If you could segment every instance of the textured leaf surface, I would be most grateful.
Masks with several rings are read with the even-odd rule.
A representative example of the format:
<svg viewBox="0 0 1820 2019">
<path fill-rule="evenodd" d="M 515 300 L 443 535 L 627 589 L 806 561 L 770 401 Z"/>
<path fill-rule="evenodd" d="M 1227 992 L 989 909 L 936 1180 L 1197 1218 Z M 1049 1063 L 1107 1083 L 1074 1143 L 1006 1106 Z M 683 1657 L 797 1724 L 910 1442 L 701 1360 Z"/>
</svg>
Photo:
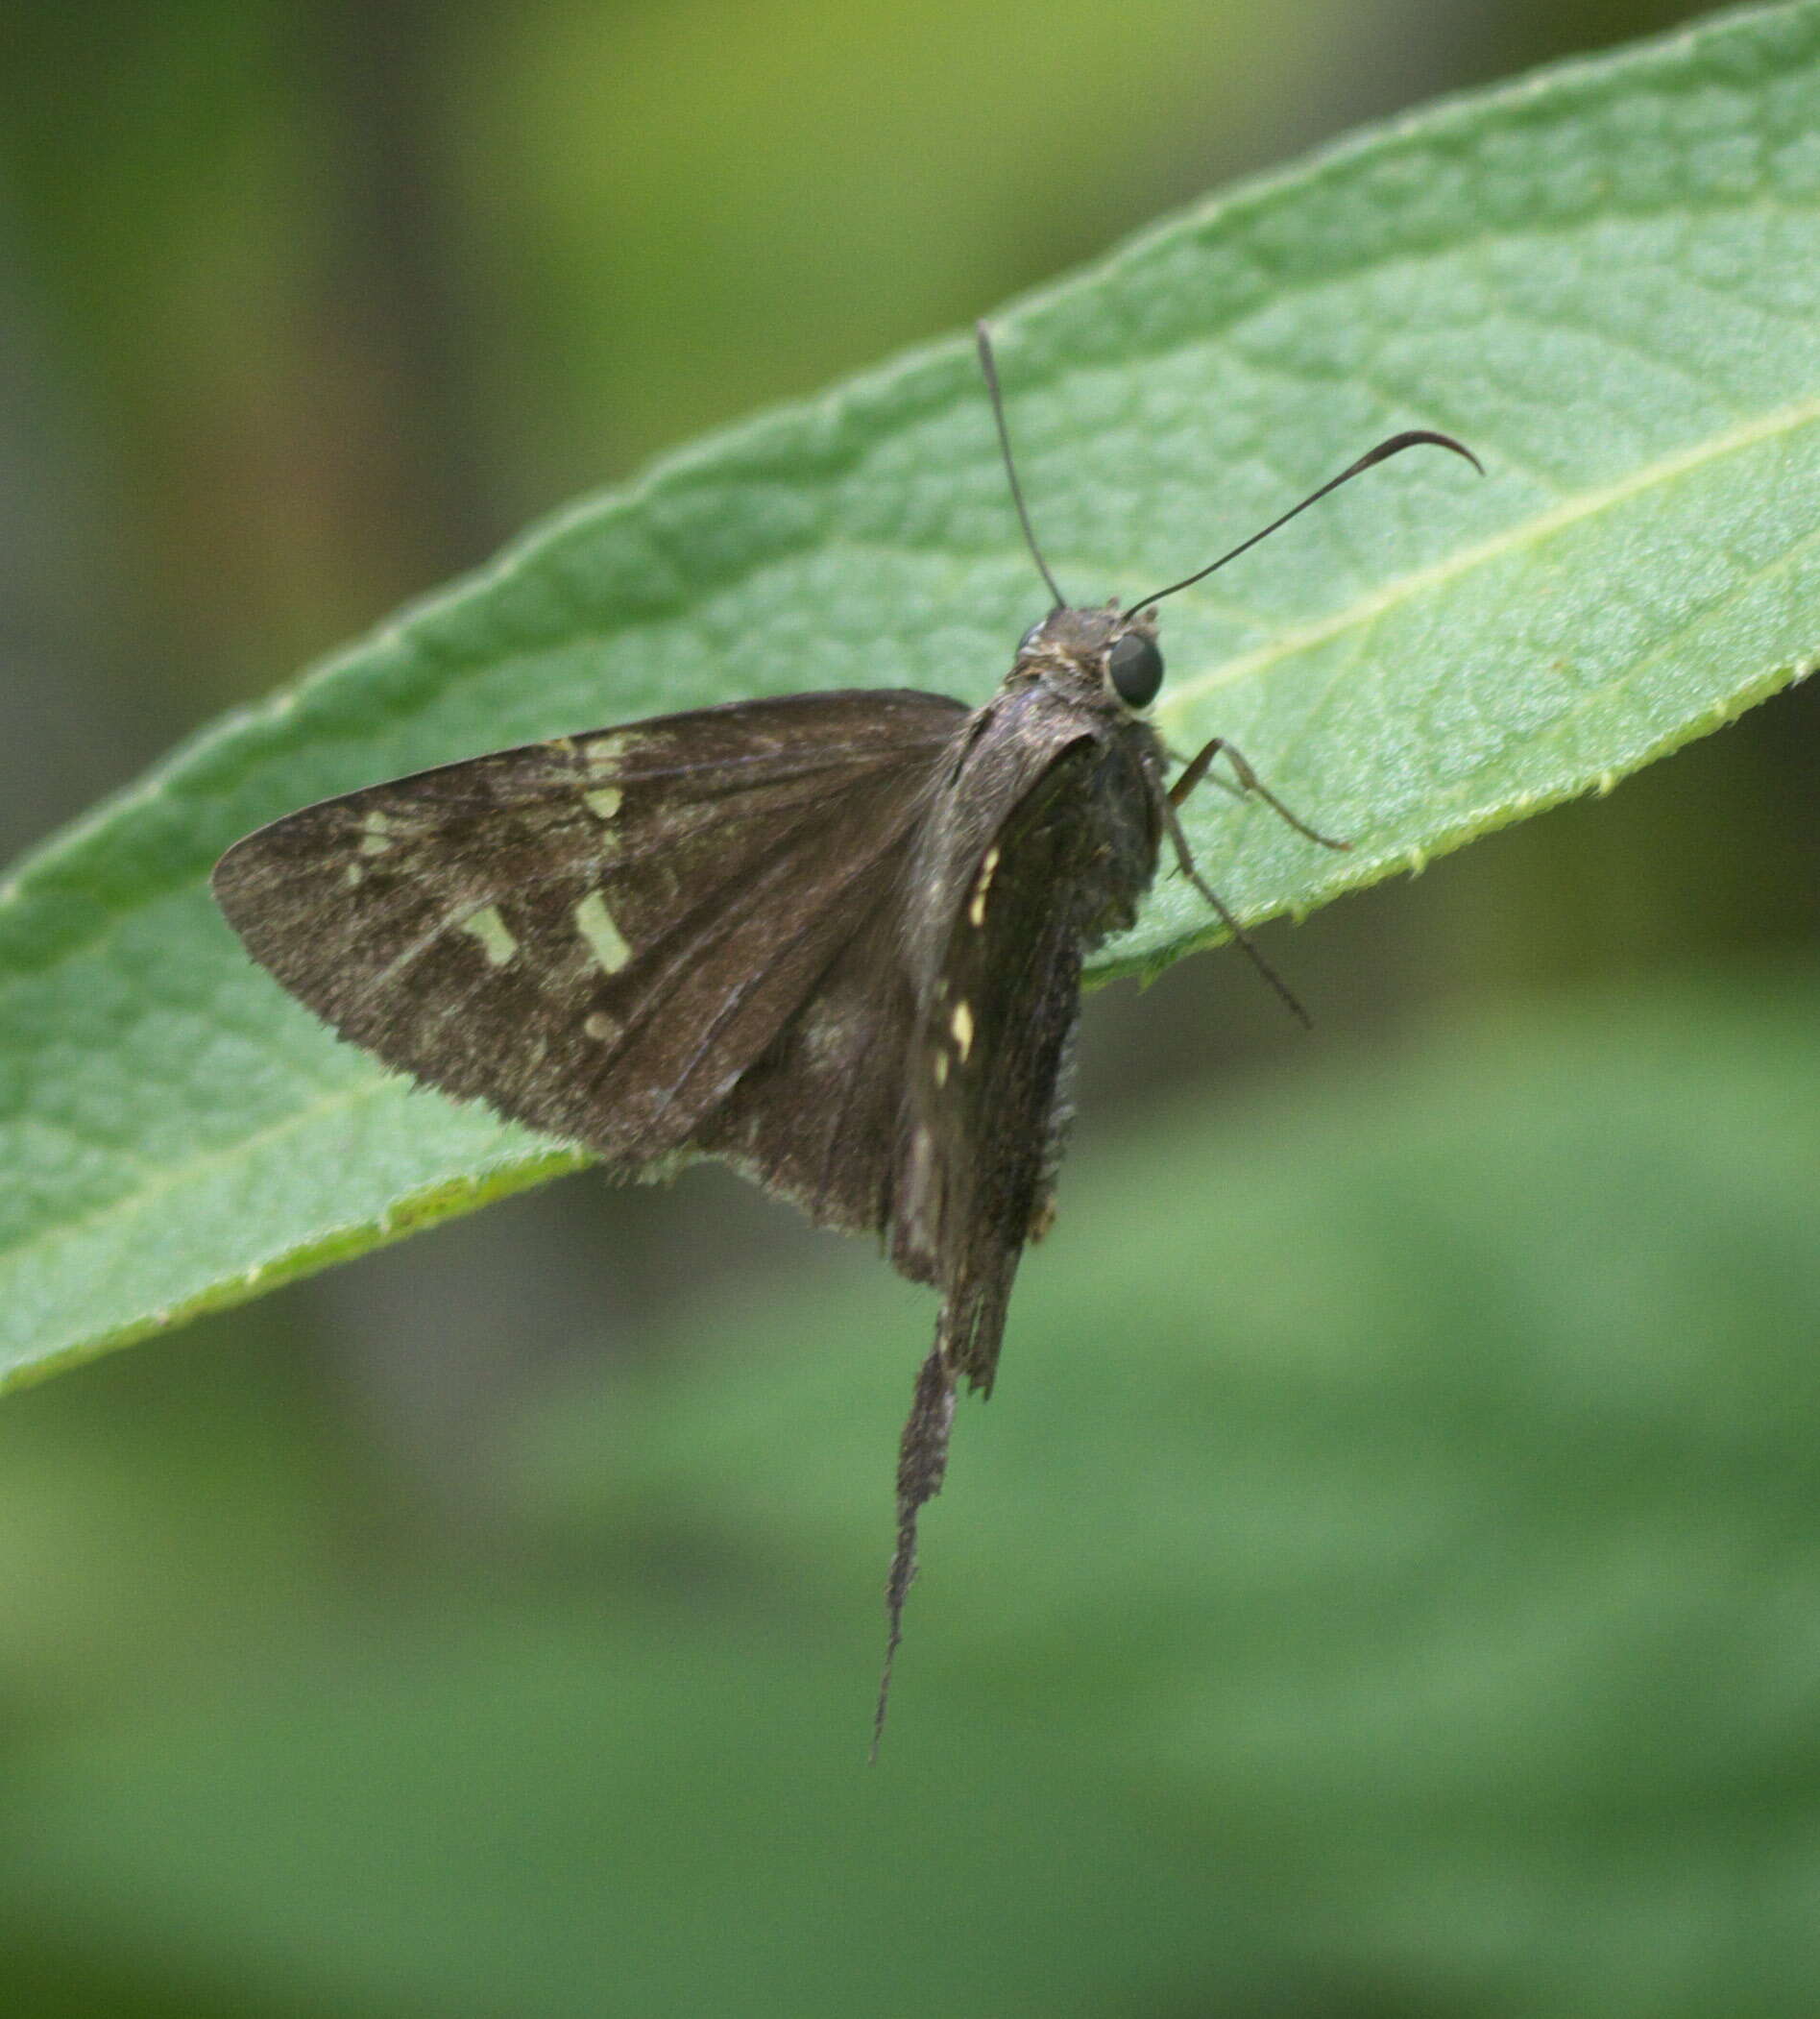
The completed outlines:
<svg viewBox="0 0 1820 2019">
<path fill-rule="evenodd" d="M 1468 436 L 1492 472 L 1484 484 L 1440 455 L 1382 470 L 1170 610 L 1164 727 L 1176 742 L 1230 734 L 1278 791 L 1357 846 L 1330 859 L 1270 819 L 1209 795 L 1194 823 L 1205 869 L 1246 916 L 1302 910 L 1672 749 L 1803 671 L 1820 649 L 1820 374 L 1812 333 L 1820 315 L 1820 7 L 1807 4 L 1725 19 L 1678 38 L 1418 116 L 1167 226 L 1001 320 L 1002 362 L 1030 492 L 1058 575 L 1073 596 L 1135 596 L 1180 573 L 1390 429 L 1426 424 Z M 405 1087 L 330 1039 L 245 963 L 202 888 L 212 857 L 246 829 L 312 798 L 516 741 L 740 695 L 835 685 L 917 685 L 981 698 L 1041 601 L 1015 536 L 968 347 L 957 340 L 713 443 L 531 535 L 485 574 L 416 609 L 267 707 L 225 724 L 20 870 L 0 898 L 0 1379 L 135 1333 L 567 1165 L 547 1145 Z M 1113 966 L 1148 966 L 1211 936 L 1193 897 L 1169 879 Z"/>
</svg>

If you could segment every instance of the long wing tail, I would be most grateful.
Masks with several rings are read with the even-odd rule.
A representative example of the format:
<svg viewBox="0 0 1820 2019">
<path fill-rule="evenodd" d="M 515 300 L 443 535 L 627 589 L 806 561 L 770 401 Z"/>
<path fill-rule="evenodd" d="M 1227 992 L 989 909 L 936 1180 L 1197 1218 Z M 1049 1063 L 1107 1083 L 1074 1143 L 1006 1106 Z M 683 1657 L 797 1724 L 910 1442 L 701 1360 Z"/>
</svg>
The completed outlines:
<svg viewBox="0 0 1820 2019">
<path fill-rule="evenodd" d="M 897 1537 L 886 1588 L 888 1632 L 875 1714 L 870 1758 L 875 1762 L 885 1727 L 895 1658 L 902 1640 L 904 1607 L 916 1571 L 916 1538 L 920 1511 L 939 1491 L 945 1475 L 956 1399 L 956 1376 L 940 1335 L 917 1374 L 911 1408 L 901 1437 L 897 1474 Z"/>
<path fill-rule="evenodd" d="M 886 1586 L 887 1640 L 875 1715 L 871 1756 L 875 1760 L 885 1725 L 895 1657 L 902 1641 L 904 1609 L 917 1568 L 916 1543 L 920 1512 L 938 1493 L 945 1477 L 959 1381 L 964 1379 L 974 1391 L 989 1394 L 1021 1251 L 1011 1246 L 982 1264 L 966 1289 L 951 1291 L 944 1300 L 934 1347 L 916 1376 L 911 1407 L 901 1437 L 896 1480 L 897 1538 Z"/>
</svg>

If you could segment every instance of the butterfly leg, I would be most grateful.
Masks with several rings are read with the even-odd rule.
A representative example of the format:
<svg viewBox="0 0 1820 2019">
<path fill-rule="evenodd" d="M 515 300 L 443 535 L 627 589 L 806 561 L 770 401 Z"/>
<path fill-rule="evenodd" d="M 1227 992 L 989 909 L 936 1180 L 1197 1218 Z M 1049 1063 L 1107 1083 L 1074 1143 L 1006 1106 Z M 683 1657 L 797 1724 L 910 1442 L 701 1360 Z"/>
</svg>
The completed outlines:
<svg viewBox="0 0 1820 2019">
<path fill-rule="evenodd" d="M 1325 837 L 1303 821 L 1264 785 L 1246 758 L 1228 740 L 1216 737 L 1207 742 L 1168 791 L 1171 806 L 1178 808 L 1206 776 L 1215 757 L 1225 752 L 1244 792 L 1261 799 L 1295 830 L 1319 845 L 1338 851 L 1349 850 L 1349 842 Z"/>
<path fill-rule="evenodd" d="M 1312 1029 L 1312 1020 L 1301 1004 L 1265 959 L 1225 901 L 1200 874 L 1177 812 L 1177 793 L 1158 790 L 1157 801 L 1162 823 L 1171 839 L 1180 872 L 1202 896 L 1262 977 L 1305 1029 Z M 1204 750 L 1195 762 L 1204 775 L 1202 758 L 1209 756 Z"/>
</svg>

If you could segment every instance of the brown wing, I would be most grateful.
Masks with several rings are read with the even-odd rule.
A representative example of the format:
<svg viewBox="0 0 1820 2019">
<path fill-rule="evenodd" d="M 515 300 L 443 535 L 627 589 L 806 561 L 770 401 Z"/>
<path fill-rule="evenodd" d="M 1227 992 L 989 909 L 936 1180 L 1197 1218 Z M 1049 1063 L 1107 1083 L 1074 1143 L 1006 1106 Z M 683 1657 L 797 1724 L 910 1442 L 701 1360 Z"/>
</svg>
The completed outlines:
<svg viewBox="0 0 1820 2019">
<path fill-rule="evenodd" d="M 1156 795 L 1146 776 L 1151 733 L 1140 725 L 1106 726 L 1036 693 L 1006 697 L 975 730 L 946 832 L 933 822 L 925 848 L 938 859 L 918 879 L 930 897 L 920 923 L 929 944 L 915 966 L 922 980 L 906 1076 L 901 1179 L 892 1204 L 891 1244 L 897 1266 L 944 1291 L 943 1351 L 953 1371 L 988 1389 L 1020 1251 L 1046 1213 L 1066 1116 L 1064 1076 L 1078 1021 L 1083 952 L 1130 919 L 1155 866 Z"/>
<path fill-rule="evenodd" d="M 796 1049 L 817 1082 L 842 1080 L 853 1057 L 851 949 L 895 902 L 906 837 L 965 710 L 945 698 L 903 691 L 857 691 L 743 703 L 515 749 L 377 786 L 292 814 L 235 845 L 215 869 L 215 895 L 254 957 L 339 1033 L 418 1078 L 589 1147 L 627 1170 L 690 1148 L 742 1158 L 762 1177 L 800 1194 L 801 1145 L 710 1121 L 745 1073 L 797 1025 Z M 852 1225 L 851 1185 L 831 1194 L 823 1216 Z M 843 1010 L 831 1023 L 807 1014 L 826 985 Z"/>
</svg>

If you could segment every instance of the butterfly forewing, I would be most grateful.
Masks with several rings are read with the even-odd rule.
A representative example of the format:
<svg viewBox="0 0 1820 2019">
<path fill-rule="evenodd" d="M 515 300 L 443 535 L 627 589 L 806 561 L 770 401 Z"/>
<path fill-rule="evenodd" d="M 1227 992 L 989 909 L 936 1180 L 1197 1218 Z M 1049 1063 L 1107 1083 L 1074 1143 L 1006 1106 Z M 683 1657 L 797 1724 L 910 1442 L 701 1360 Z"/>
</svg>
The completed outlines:
<svg viewBox="0 0 1820 2019">
<path fill-rule="evenodd" d="M 781 1042 L 856 939 L 899 901 L 904 839 L 966 711 L 943 697 L 900 691 L 856 691 L 740 704 L 498 752 L 321 803 L 272 824 L 231 849 L 215 871 L 216 897 L 255 958 L 343 1034 L 423 1079 L 634 1166 L 688 1147 L 746 1070 Z M 712 1147 L 764 1167 L 775 1149 L 750 1129 Z M 808 1053 L 830 1056 L 826 1027 L 801 1025 Z"/>
</svg>

